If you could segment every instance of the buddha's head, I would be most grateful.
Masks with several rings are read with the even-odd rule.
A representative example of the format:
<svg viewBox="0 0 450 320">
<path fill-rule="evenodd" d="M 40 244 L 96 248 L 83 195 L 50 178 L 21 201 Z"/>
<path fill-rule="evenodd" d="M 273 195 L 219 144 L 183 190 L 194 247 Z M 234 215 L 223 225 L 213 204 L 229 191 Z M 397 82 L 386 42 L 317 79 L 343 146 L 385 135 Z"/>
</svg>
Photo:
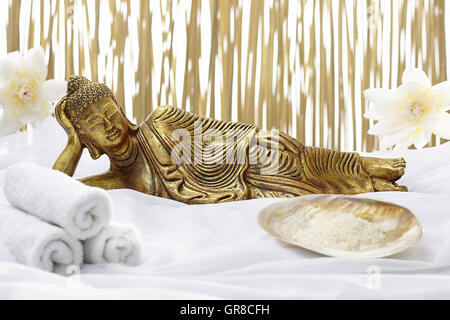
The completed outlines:
<svg viewBox="0 0 450 320">
<path fill-rule="evenodd" d="M 68 83 L 67 94 L 65 100 L 65 113 L 67 117 L 73 125 L 81 141 L 88 149 L 93 159 L 98 159 L 103 153 L 110 154 L 124 145 L 129 137 L 130 133 L 137 131 L 137 126 L 133 124 L 127 119 L 123 110 L 117 103 L 113 94 L 109 88 L 103 84 L 92 82 L 81 76 L 70 76 Z"/>
</svg>

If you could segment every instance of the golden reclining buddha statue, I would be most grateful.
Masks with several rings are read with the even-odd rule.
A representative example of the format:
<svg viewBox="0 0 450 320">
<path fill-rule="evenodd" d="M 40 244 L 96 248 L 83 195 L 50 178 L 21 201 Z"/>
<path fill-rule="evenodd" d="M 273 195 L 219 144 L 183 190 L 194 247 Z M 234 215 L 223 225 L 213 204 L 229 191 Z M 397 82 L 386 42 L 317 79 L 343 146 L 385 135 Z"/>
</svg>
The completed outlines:
<svg viewBox="0 0 450 320">
<path fill-rule="evenodd" d="M 86 185 L 100 187 L 108 190 L 125 188 L 190 204 L 212 203 L 270 197 L 292 197 L 310 194 L 328 193 L 353 194 L 380 191 L 407 191 L 406 187 L 397 185 L 396 181 L 404 174 L 406 163 L 404 159 L 382 159 L 370 157 L 361 157 L 358 153 L 333 151 L 328 149 L 305 146 L 290 136 L 274 131 L 265 131 L 249 124 L 228 122 L 202 117 L 171 106 L 160 106 L 139 126 L 130 122 L 109 88 L 103 84 L 92 82 L 81 76 L 70 76 L 68 83 L 67 93 L 56 106 L 56 118 L 68 135 L 68 142 L 53 168 L 73 176 L 84 148 L 88 149 L 94 160 L 105 154 L 110 158 L 110 169 L 105 173 L 81 179 Z"/>
</svg>

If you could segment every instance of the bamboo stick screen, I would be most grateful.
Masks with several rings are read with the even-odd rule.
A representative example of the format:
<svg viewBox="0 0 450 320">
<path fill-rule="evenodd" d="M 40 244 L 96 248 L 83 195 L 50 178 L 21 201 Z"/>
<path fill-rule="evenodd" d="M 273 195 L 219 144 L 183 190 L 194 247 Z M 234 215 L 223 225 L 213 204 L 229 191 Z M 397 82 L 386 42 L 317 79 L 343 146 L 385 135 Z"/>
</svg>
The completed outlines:
<svg viewBox="0 0 450 320">
<path fill-rule="evenodd" d="M 370 151 L 377 148 L 377 138 L 366 134 L 370 124 L 363 116 L 367 106 L 362 93 L 368 87 L 397 87 L 405 67 L 420 67 L 432 78 L 433 83 L 446 80 L 448 70 L 446 45 L 450 40 L 450 32 L 445 20 L 450 18 L 450 3 L 442 0 L 282 0 L 278 1 L 240 0 L 160 0 L 11 0 L 0 2 L 0 54 L 41 45 L 45 49 L 49 63 L 49 77 L 62 79 L 71 74 L 82 74 L 93 80 L 108 84 L 125 107 L 129 116 L 139 123 L 158 105 L 170 104 L 213 118 L 252 123 L 268 129 L 277 128 L 297 138 L 305 144 L 344 150 Z M 432 145 L 440 144 L 439 139 L 433 139 Z"/>
</svg>

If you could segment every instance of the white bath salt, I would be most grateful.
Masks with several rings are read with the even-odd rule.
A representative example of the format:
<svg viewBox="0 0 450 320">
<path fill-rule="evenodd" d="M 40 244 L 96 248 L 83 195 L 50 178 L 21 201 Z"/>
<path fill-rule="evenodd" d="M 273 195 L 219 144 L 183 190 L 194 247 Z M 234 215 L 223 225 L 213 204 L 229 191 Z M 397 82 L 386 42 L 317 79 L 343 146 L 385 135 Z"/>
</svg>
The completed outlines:
<svg viewBox="0 0 450 320">
<path fill-rule="evenodd" d="M 383 244 L 385 237 L 380 225 L 372 223 L 364 219 L 355 217 L 353 214 L 344 214 L 331 217 L 329 216 L 312 220 L 309 226 L 301 229 L 296 235 L 296 241 L 310 245 L 318 246 L 329 249 L 348 251 L 365 251 L 379 248 Z"/>
</svg>

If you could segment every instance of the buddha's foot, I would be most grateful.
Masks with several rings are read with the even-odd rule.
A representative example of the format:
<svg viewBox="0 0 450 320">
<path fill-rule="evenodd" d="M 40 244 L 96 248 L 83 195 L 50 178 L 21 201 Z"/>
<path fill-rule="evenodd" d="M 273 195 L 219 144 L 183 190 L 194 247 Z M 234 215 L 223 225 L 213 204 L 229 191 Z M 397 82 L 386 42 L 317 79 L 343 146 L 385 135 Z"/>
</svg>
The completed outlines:
<svg viewBox="0 0 450 320">
<path fill-rule="evenodd" d="M 372 178 L 372 184 L 374 188 L 375 191 L 379 192 L 390 191 L 394 191 L 407 192 L 409 189 L 405 186 L 400 186 L 393 182 L 388 181 L 381 178 Z"/>
<path fill-rule="evenodd" d="M 406 162 L 403 158 L 389 159 L 385 159 L 369 157 L 362 157 L 361 159 L 363 166 L 365 170 L 371 177 L 373 186 L 376 191 L 408 191 L 407 186 L 400 186 L 397 184 L 395 182 L 402 177 L 405 172 L 406 166 Z"/>
<path fill-rule="evenodd" d="M 363 157 L 361 158 L 364 169 L 367 173 L 372 177 L 380 178 L 389 182 L 394 182 L 401 178 L 405 172 L 406 165 L 406 161 L 402 158 L 390 159 L 384 159 L 368 157 Z"/>
</svg>

